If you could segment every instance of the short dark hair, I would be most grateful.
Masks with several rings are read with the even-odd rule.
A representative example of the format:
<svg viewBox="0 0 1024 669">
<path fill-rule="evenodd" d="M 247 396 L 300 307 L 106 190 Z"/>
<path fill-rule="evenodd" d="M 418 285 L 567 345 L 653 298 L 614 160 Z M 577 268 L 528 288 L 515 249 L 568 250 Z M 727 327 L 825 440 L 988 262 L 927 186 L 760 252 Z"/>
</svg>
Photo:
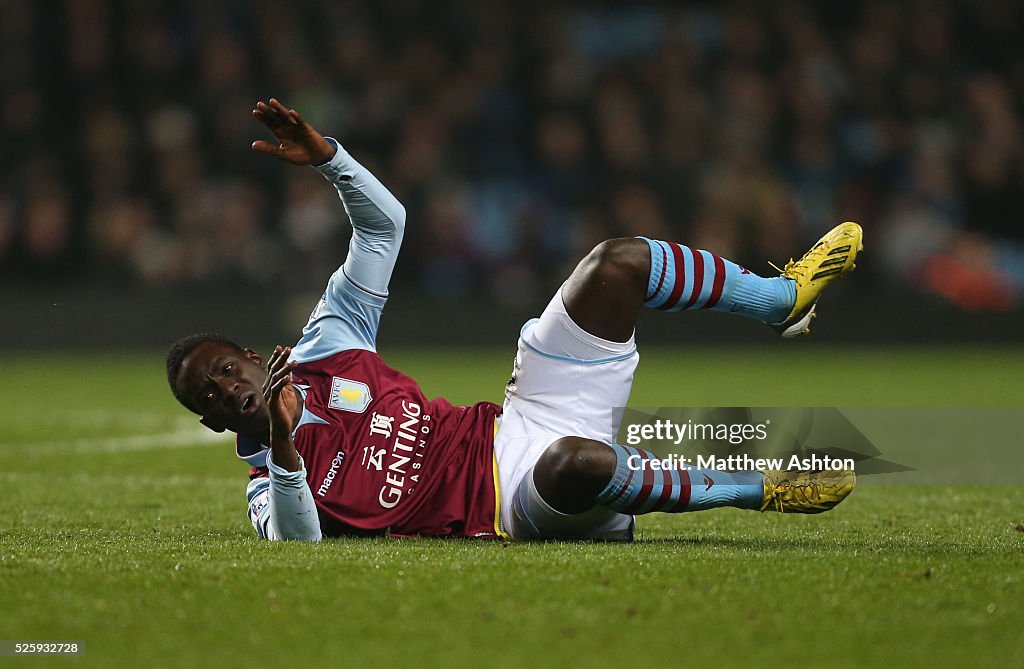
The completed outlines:
<svg viewBox="0 0 1024 669">
<path fill-rule="evenodd" d="M 231 339 L 215 333 L 198 333 L 181 338 L 172 345 L 168 351 L 166 362 L 168 383 L 175 398 L 184 406 L 194 413 L 198 413 L 187 398 L 181 396 L 176 387 L 176 381 L 185 357 L 199 345 L 208 342 L 212 342 L 229 346 L 239 351 L 245 351 L 242 347 Z"/>
</svg>

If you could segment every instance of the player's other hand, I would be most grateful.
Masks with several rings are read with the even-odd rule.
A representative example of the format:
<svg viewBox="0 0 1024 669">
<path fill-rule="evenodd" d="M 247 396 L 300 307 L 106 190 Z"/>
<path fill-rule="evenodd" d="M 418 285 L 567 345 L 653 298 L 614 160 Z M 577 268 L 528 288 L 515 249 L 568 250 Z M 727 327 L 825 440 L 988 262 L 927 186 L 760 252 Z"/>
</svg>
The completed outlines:
<svg viewBox="0 0 1024 669">
<path fill-rule="evenodd" d="M 278 345 L 268 362 L 268 374 L 263 386 L 264 399 L 270 413 L 271 431 L 271 440 L 277 435 L 288 437 L 292 433 L 294 418 L 299 400 L 298 393 L 292 384 L 291 373 L 298 363 L 287 361 L 292 348 Z"/>
<path fill-rule="evenodd" d="M 294 109 L 288 109 L 275 98 L 271 98 L 268 103 L 258 102 L 252 112 L 254 117 L 270 129 L 277 140 L 276 144 L 262 140 L 253 141 L 252 150 L 274 156 L 296 165 L 318 165 L 328 161 L 335 155 L 335 148 Z"/>
</svg>

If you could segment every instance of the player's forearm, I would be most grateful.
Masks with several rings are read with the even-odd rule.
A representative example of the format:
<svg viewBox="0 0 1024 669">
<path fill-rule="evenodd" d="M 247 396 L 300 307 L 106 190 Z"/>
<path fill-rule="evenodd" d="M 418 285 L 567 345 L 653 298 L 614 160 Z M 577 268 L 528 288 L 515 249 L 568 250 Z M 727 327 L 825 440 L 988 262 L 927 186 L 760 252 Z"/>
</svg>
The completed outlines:
<svg viewBox="0 0 1024 669">
<path fill-rule="evenodd" d="M 349 280 L 364 290 L 385 296 L 403 238 L 405 223 L 405 209 L 393 194 L 370 172 L 351 157 L 335 140 L 328 138 L 338 150 L 328 163 L 316 167 L 337 189 L 353 227 L 353 234 L 344 266 L 345 273 Z"/>
<path fill-rule="evenodd" d="M 335 139 L 324 138 L 337 149 L 334 155 L 327 163 L 314 167 L 336 187 L 355 231 L 367 233 L 373 236 L 400 236 L 405 223 L 405 208 L 391 192 L 368 170 L 355 160 Z"/>
<path fill-rule="evenodd" d="M 290 434 L 286 433 L 282 435 L 278 434 L 272 428 L 271 433 L 271 457 L 273 462 L 280 468 L 289 472 L 296 472 L 301 469 L 300 458 L 295 448 Z"/>
<path fill-rule="evenodd" d="M 291 471 L 279 465 L 273 453 L 268 462 L 270 478 L 268 509 L 264 512 L 269 514 L 270 519 L 266 538 L 273 540 L 295 540 L 318 541 L 323 537 L 312 493 L 306 480 L 306 471 L 300 457 L 296 455 L 297 470 Z"/>
</svg>

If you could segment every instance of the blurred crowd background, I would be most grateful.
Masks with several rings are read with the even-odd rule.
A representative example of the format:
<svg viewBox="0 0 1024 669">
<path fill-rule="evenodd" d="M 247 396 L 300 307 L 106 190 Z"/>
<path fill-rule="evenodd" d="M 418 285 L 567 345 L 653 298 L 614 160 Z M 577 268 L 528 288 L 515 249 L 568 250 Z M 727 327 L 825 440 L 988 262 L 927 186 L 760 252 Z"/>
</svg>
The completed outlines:
<svg viewBox="0 0 1024 669">
<path fill-rule="evenodd" d="M 1024 303 L 1024 3 L 993 0 L 926 2 L 800 1 L 666 4 L 431 1 L 367 2 L 4 0 L 0 3 L 0 148 L 7 168 L 0 175 L 0 286 L 87 283 L 189 288 L 274 285 L 317 290 L 343 256 L 349 229 L 334 191 L 317 175 L 250 152 L 251 141 L 267 135 L 250 114 L 256 100 L 276 96 L 341 142 L 400 196 L 410 214 L 396 284 L 436 300 L 476 297 L 501 305 L 537 304 L 592 245 L 606 237 L 645 234 L 711 249 L 767 274 L 769 259 L 781 264 L 839 220 L 860 220 L 866 229 L 869 249 L 856 290 L 910 291 L 969 310 L 1011 310 Z"/>
</svg>

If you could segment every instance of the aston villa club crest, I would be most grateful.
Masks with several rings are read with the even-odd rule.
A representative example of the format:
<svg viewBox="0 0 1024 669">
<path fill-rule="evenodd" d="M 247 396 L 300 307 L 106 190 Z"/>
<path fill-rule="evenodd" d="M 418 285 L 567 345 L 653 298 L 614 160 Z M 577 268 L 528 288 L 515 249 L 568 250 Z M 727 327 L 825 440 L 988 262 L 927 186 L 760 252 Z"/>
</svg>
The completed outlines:
<svg viewBox="0 0 1024 669">
<path fill-rule="evenodd" d="M 331 391 L 328 406 L 333 409 L 358 413 L 364 412 L 371 402 L 372 398 L 366 383 L 354 381 L 339 377 L 333 377 Z"/>
</svg>

